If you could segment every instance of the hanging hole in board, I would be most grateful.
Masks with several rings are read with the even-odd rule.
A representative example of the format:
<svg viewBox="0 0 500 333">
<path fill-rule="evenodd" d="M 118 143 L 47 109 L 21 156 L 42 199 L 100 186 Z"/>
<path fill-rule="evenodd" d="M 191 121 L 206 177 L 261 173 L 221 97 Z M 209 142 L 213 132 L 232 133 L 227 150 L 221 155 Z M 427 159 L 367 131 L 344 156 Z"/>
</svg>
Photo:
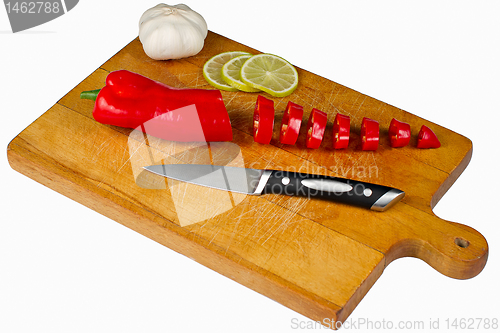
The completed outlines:
<svg viewBox="0 0 500 333">
<path fill-rule="evenodd" d="M 458 237 L 456 237 L 455 240 L 455 244 L 460 247 L 462 248 L 466 248 L 469 246 L 470 242 L 462 238 Z"/>
</svg>

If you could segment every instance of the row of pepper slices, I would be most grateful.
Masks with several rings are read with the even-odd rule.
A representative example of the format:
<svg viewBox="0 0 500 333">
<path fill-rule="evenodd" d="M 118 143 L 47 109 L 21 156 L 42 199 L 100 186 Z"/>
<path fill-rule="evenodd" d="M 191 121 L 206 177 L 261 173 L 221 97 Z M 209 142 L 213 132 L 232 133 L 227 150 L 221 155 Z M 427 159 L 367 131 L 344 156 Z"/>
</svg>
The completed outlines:
<svg viewBox="0 0 500 333">
<path fill-rule="evenodd" d="M 275 110 L 273 101 L 259 94 L 255 107 L 253 127 L 254 141 L 263 144 L 269 144 L 273 134 Z M 289 100 L 282 119 L 279 141 L 283 144 L 294 145 L 298 138 L 303 116 L 303 107 L 290 101 Z M 327 123 L 327 114 L 313 107 L 307 125 L 307 131 L 306 148 L 317 149 L 321 144 Z M 361 150 L 370 151 L 377 150 L 379 145 L 379 122 L 364 116 L 361 126 Z M 350 116 L 337 113 L 333 125 L 333 149 L 344 149 L 348 147 L 350 136 Z M 411 135 L 410 125 L 393 118 L 388 131 L 391 147 L 404 147 L 410 143 Z M 436 135 L 429 127 L 422 125 L 417 138 L 417 148 L 437 148 L 441 145 Z"/>
<path fill-rule="evenodd" d="M 137 128 L 152 135 L 166 140 L 181 141 L 231 141 L 233 137 L 228 113 L 219 90 L 191 89 L 177 89 L 126 70 L 119 70 L 110 73 L 106 78 L 106 85 L 101 89 L 82 92 L 81 98 L 95 100 L 93 118 L 100 123 L 129 128 Z M 254 141 L 264 144 L 270 144 L 273 133 L 275 110 L 273 101 L 259 94 L 257 99 L 254 115 Z M 283 118 L 280 131 L 280 143 L 292 145 L 296 143 L 303 118 L 303 107 L 290 101 L 287 106 Z M 307 125 L 307 148 L 319 148 L 327 125 L 327 114 L 313 107 Z M 379 123 L 375 120 L 364 117 L 361 126 L 361 150 L 376 150 L 379 145 Z M 348 148 L 350 133 L 350 117 L 337 113 L 333 126 L 333 149 Z M 402 147 L 409 144 L 411 136 L 410 125 L 393 119 L 389 127 L 390 145 L 394 147 Z M 419 131 L 417 148 L 440 148 L 440 142 L 430 128 L 424 125 Z M 185 109 L 192 105 L 196 105 L 195 114 Z M 200 131 L 196 123 L 202 127 Z"/>
</svg>

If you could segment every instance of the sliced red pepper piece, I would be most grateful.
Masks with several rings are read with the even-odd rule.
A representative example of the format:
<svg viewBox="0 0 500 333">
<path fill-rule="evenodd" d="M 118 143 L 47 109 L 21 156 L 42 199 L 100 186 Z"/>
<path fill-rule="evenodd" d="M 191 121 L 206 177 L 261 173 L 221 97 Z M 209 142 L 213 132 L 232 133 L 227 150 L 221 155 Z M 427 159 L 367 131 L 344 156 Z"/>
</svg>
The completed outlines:
<svg viewBox="0 0 500 333">
<path fill-rule="evenodd" d="M 317 109 L 313 108 L 311 112 L 308 120 L 307 129 L 307 136 L 306 147 L 315 149 L 318 148 L 321 144 L 327 123 L 327 114 L 324 112 Z"/>
<path fill-rule="evenodd" d="M 293 145 L 296 143 L 299 133 L 303 115 L 303 107 L 290 101 L 289 101 L 283 116 L 281 127 L 280 136 L 280 142 L 283 144 L 288 144 Z"/>
<path fill-rule="evenodd" d="M 260 94 L 257 98 L 257 100 L 254 112 L 254 123 L 253 127 L 254 141 L 260 143 L 265 144 L 269 144 L 272 138 L 274 125 L 274 116 L 275 112 L 274 107 L 274 101 L 266 98 Z"/>
<path fill-rule="evenodd" d="M 394 117 L 391 121 L 388 134 L 390 139 L 390 147 L 403 147 L 409 144 L 411 137 L 411 129 L 409 124 L 397 120 Z"/>
<path fill-rule="evenodd" d="M 362 121 L 361 128 L 361 150 L 377 150 L 379 143 L 379 123 L 371 118 L 364 117 Z"/>
<path fill-rule="evenodd" d="M 95 100 L 93 116 L 96 121 L 105 124 L 128 128 L 140 129 L 148 134 L 167 140 L 188 142 L 193 141 L 232 141 L 232 130 L 228 113 L 219 90 L 193 89 L 180 89 L 171 87 L 138 74 L 125 70 L 119 70 L 110 73 L 106 79 L 106 85 L 100 90 L 82 92 L 81 98 L 91 99 Z"/>
<path fill-rule="evenodd" d="M 338 112 L 334 120 L 333 129 L 333 149 L 342 149 L 347 148 L 349 143 L 350 129 L 350 117 L 339 113 Z"/>
<path fill-rule="evenodd" d="M 418 137 L 417 148 L 438 148 L 442 145 L 441 144 L 436 135 L 430 128 L 424 125 L 423 124 L 419 132 Z"/>
</svg>

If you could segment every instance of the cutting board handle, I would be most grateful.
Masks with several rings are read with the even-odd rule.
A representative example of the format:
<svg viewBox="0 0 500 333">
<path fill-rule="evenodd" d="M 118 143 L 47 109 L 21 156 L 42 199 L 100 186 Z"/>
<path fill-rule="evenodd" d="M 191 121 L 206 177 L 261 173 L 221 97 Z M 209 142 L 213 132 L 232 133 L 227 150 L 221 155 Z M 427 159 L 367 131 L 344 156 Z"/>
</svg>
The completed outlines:
<svg viewBox="0 0 500 333">
<path fill-rule="evenodd" d="M 416 218 L 408 225 L 421 225 L 411 231 L 415 232 L 414 237 L 409 237 L 401 240 L 392 246 L 387 253 L 387 265 L 396 259 L 404 257 L 415 257 L 423 260 L 438 271 L 447 276 L 458 279 L 469 279 L 479 274 L 486 264 L 488 256 L 488 244 L 485 238 L 479 232 L 472 228 L 462 224 L 444 220 L 432 214 L 425 213 L 425 215 Z"/>
</svg>

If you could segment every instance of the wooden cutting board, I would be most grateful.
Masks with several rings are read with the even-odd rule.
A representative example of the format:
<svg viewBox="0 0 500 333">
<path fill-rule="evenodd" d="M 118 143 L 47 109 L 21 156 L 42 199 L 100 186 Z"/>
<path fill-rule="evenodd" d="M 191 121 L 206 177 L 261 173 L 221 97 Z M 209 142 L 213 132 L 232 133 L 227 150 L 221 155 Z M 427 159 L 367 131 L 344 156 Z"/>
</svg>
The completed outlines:
<svg viewBox="0 0 500 333">
<path fill-rule="evenodd" d="M 420 258 L 440 272 L 452 278 L 463 279 L 475 277 L 487 262 L 488 246 L 483 236 L 468 226 L 439 219 L 431 210 L 468 165 L 472 154 L 472 144 L 470 140 L 443 127 L 299 68 L 300 83 L 296 91 L 286 98 L 274 98 L 276 115 L 274 136 L 270 146 L 252 142 L 252 119 L 257 93 L 222 92 L 233 125 L 234 141 L 226 143 L 173 143 L 146 136 L 137 131 L 97 123 L 92 117 L 93 101 L 78 98 L 81 91 L 102 88 L 108 72 L 125 68 L 174 87 L 211 89 L 202 76 L 202 66 L 210 57 L 221 52 L 239 50 L 254 53 L 258 51 L 209 31 L 204 48 L 197 56 L 174 61 L 154 61 L 146 56 L 138 37 L 97 69 L 16 137 L 8 145 L 8 158 L 12 168 L 94 210 L 314 320 L 345 320 L 379 277 L 391 261 L 408 256 Z M 160 163 L 207 163 L 289 170 L 345 177 L 396 187 L 407 192 L 403 201 L 384 213 L 324 201 L 275 195 L 249 196 L 208 189 L 167 180 L 142 171 L 142 166 Z M 295 146 L 280 145 L 278 129 L 285 106 L 290 100 L 304 107 L 306 121 L 313 106 L 328 113 L 329 123 L 322 146 L 314 150 L 306 149 L 304 127 Z M 379 120 L 381 127 L 381 143 L 377 152 L 365 152 L 358 149 L 360 123 L 364 116 Z M 348 149 L 339 151 L 332 150 L 331 122 L 338 111 L 351 117 L 351 142 Z M 389 146 L 387 132 L 392 117 L 411 124 L 413 135 L 410 146 L 395 149 Z M 427 125 L 436 133 L 443 146 L 438 149 L 415 149 L 416 135 L 421 125 Z"/>
</svg>

